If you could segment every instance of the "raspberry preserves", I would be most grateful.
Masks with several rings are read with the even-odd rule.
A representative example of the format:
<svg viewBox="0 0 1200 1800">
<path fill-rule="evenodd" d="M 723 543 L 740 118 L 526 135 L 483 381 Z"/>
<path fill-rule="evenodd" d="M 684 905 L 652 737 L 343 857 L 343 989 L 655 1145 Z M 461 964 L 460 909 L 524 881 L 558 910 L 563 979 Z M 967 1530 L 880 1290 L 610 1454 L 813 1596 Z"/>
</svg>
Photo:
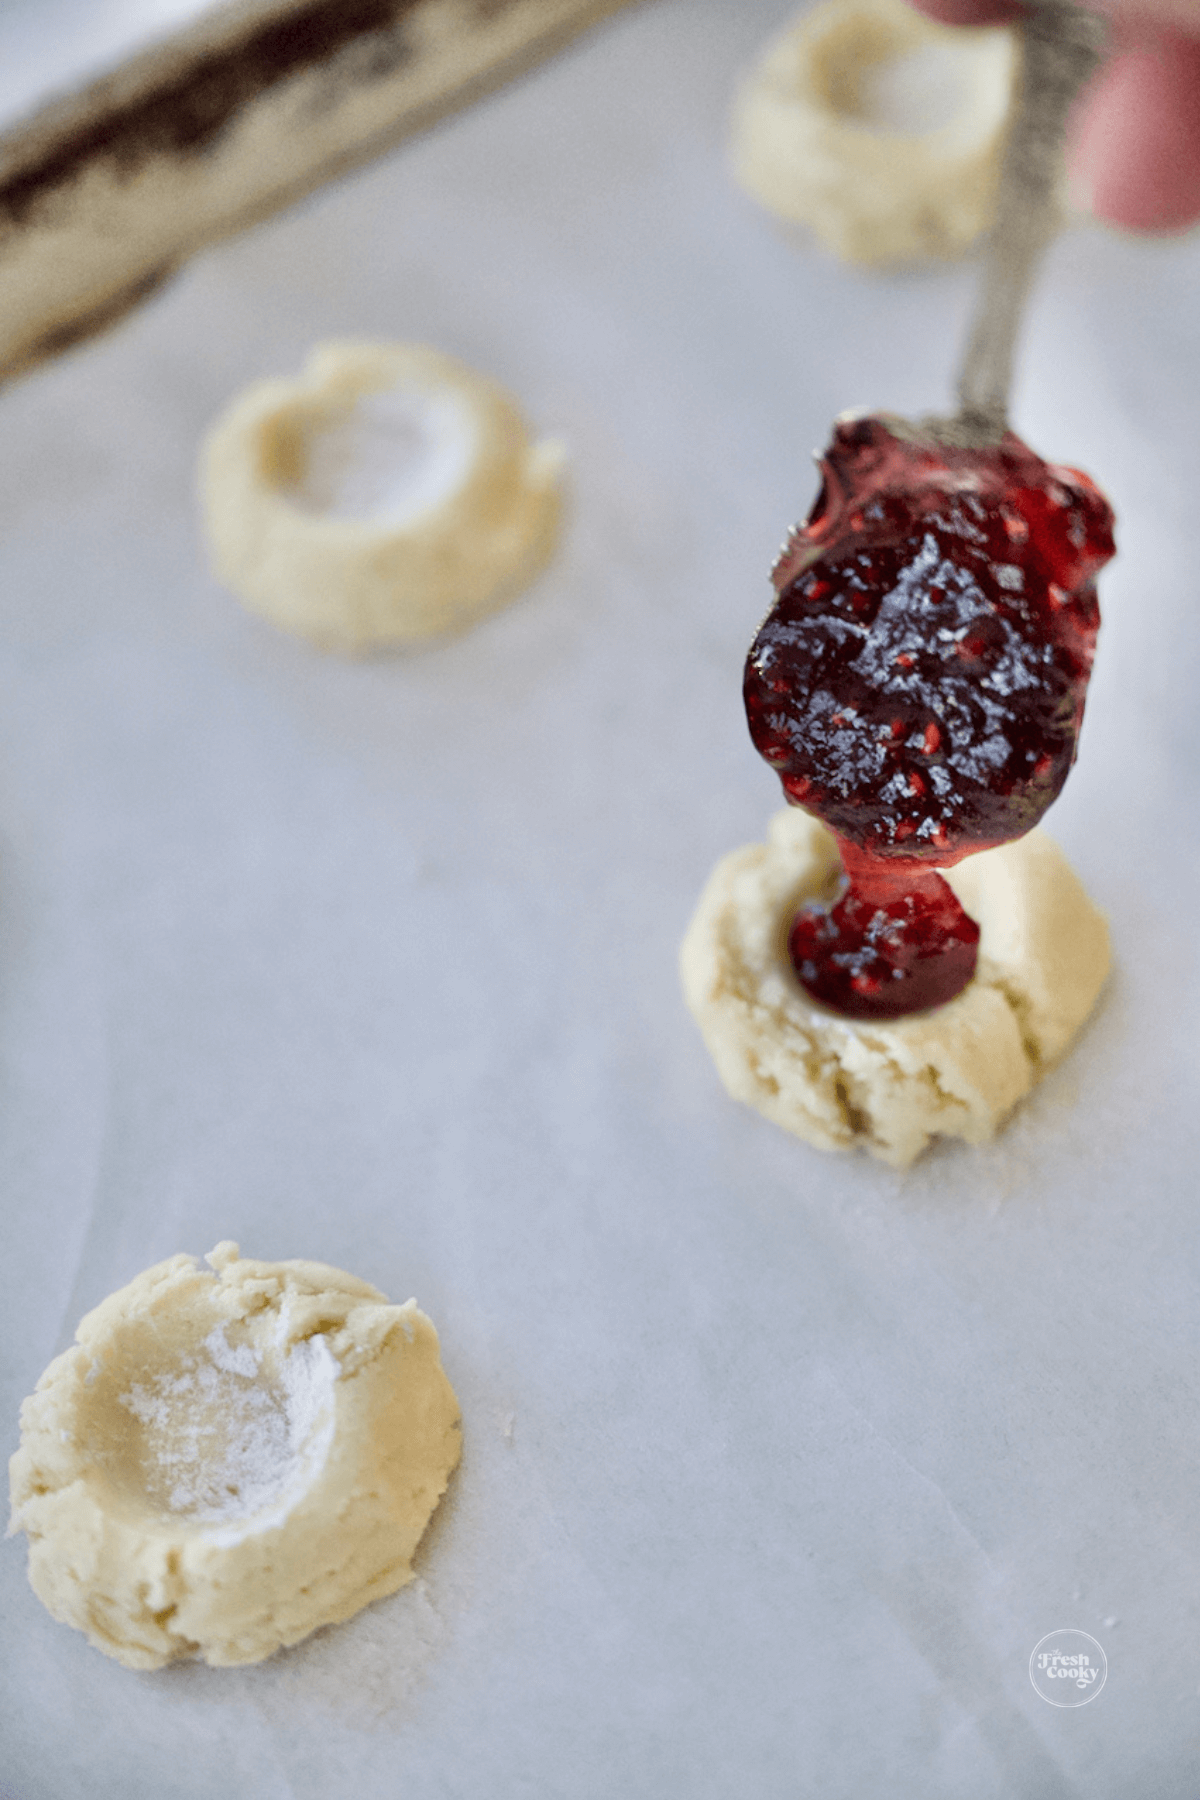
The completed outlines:
<svg viewBox="0 0 1200 1800">
<path fill-rule="evenodd" d="M 942 877 L 932 870 L 911 864 L 900 867 L 870 856 L 839 840 L 846 880 L 843 892 L 831 907 L 807 906 L 796 915 L 789 934 L 789 953 L 798 977 L 813 997 L 832 1009 L 853 1016 L 871 1018 L 893 1017 L 943 1003 L 963 988 L 974 973 L 980 931 Z"/>
<path fill-rule="evenodd" d="M 1011 433 L 983 449 L 958 447 L 923 436 L 897 419 L 854 414 L 840 419 L 822 465 L 823 485 L 808 520 L 793 532 L 772 575 L 778 598 L 750 649 L 743 689 L 752 739 L 779 774 L 788 799 L 823 818 L 840 840 L 848 885 L 831 909 L 806 909 L 795 922 L 791 942 L 797 973 L 814 998 L 857 1017 L 893 1016 L 943 1002 L 966 985 L 973 971 L 978 932 L 933 868 L 1028 832 L 1058 795 L 1074 757 L 1099 620 L 1094 576 L 1113 553 L 1111 509 L 1086 475 L 1044 462 Z"/>
</svg>

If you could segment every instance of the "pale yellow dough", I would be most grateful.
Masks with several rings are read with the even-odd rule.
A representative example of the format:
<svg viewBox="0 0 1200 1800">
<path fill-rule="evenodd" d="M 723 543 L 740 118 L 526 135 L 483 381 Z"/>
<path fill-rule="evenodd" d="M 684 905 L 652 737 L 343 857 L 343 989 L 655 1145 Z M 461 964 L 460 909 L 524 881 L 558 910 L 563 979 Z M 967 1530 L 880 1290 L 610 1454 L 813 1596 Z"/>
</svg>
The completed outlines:
<svg viewBox="0 0 1200 1800">
<path fill-rule="evenodd" d="M 54 1617 L 83 1631 L 93 1645 L 130 1667 L 149 1669 L 192 1656 L 220 1666 L 255 1662 L 403 1586 L 412 1576 L 412 1557 L 460 1455 L 459 1407 L 440 1363 L 436 1331 L 413 1301 L 395 1307 L 374 1287 L 327 1265 L 306 1261 L 264 1262 L 241 1258 L 235 1244 L 221 1243 L 207 1259 L 211 1270 L 182 1254 L 148 1269 L 82 1319 L 74 1345 L 51 1363 L 21 1411 L 22 1442 L 11 1462 L 12 1531 L 28 1534 L 30 1583 Z"/>
<path fill-rule="evenodd" d="M 837 256 L 868 265 L 959 255 L 990 223 L 1014 83 L 1016 42 L 1007 28 L 969 29 L 935 24 L 899 0 L 829 0 L 803 16 L 774 40 L 740 88 L 732 116 L 731 153 L 735 175 L 752 197 L 785 220 L 809 227 Z"/>
<path fill-rule="evenodd" d="M 860 1147 L 898 1168 L 906 1166 L 937 1136 L 957 1137 L 975 1145 L 988 1139 L 1048 1066 L 1060 1057 L 1093 1007 L 1110 966 L 1108 929 L 1053 840 L 1038 830 L 1014 843 L 970 857 L 944 875 L 981 931 L 976 977 L 947 1005 L 894 1021 L 856 1022 L 836 1015 L 810 1001 L 792 971 L 787 949 L 789 924 L 802 901 L 832 895 L 840 870 L 834 840 L 819 822 L 796 808 L 774 817 L 767 842 L 740 849 L 719 862 L 705 887 L 681 950 L 684 992 L 728 1092 L 797 1136 L 827 1151 Z"/>
<path fill-rule="evenodd" d="M 558 536 L 564 451 L 556 441 L 532 442 L 516 402 L 499 384 L 425 345 L 332 343 L 314 349 L 299 379 L 259 381 L 239 395 L 212 426 L 201 459 L 201 499 L 216 573 L 252 610 L 326 648 L 352 652 L 406 643 L 462 628 L 516 597 L 548 562 Z"/>
</svg>

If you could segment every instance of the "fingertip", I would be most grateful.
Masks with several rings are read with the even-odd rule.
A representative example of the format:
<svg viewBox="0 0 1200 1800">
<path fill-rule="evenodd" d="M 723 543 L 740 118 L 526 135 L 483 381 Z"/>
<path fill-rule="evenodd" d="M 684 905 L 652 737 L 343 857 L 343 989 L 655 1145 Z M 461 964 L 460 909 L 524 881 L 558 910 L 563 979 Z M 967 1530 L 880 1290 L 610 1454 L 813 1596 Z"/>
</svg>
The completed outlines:
<svg viewBox="0 0 1200 1800">
<path fill-rule="evenodd" d="M 1074 116 L 1068 165 L 1072 200 L 1097 216 L 1131 231 L 1166 232 L 1183 229 L 1200 219 L 1200 42 L 1166 36 L 1119 51 L 1089 88 Z"/>
<path fill-rule="evenodd" d="M 916 9 L 937 22 L 958 26 L 988 26 L 1010 23 L 1019 16 L 1021 8 L 1017 0 L 912 0 Z"/>
</svg>

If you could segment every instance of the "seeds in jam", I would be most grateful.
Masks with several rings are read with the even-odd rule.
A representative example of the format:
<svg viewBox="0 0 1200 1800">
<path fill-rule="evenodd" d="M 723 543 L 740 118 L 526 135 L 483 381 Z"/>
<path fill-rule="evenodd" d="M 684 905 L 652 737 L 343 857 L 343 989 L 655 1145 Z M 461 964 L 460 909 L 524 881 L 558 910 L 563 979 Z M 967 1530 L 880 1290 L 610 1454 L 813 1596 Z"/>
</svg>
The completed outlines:
<svg viewBox="0 0 1200 1800">
<path fill-rule="evenodd" d="M 832 907 L 803 910 L 789 940 L 797 974 L 812 996 L 852 1017 L 892 1017 L 945 1002 L 964 987 L 973 973 L 978 932 L 933 868 L 1027 833 L 1056 798 L 1074 758 L 1099 621 L 1094 576 L 1113 553 L 1111 509 L 1086 475 L 1045 463 L 1011 433 L 987 448 L 961 448 L 919 438 L 899 422 L 869 415 L 841 418 L 822 464 L 823 486 L 808 521 L 793 532 L 772 576 L 778 598 L 750 649 L 743 688 L 752 741 L 778 772 L 788 799 L 821 817 L 839 838 L 848 885 Z"/>
<path fill-rule="evenodd" d="M 934 871 L 914 864 L 898 866 L 864 854 L 843 840 L 839 844 L 848 882 L 832 907 L 807 906 L 796 914 L 789 936 L 789 952 L 795 970 L 806 989 L 825 1006 L 853 1017 L 890 1018 L 943 1003 L 968 983 L 974 971 L 980 932 L 943 878 Z"/>
</svg>

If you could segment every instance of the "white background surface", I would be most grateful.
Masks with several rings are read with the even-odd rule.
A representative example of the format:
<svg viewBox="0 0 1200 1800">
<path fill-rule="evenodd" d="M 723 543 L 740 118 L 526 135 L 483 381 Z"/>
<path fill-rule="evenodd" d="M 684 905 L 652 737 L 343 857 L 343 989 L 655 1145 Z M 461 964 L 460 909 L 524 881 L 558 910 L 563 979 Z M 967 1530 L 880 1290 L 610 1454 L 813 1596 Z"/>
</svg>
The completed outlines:
<svg viewBox="0 0 1200 1800">
<path fill-rule="evenodd" d="M 1112 921 L 1119 963 L 1100 1011 L 1073 1053 L 988 1150 L 942 1147 L 907 1175 L 811 1151 L 725 1099 L 677 990 L 676 945 L 711 862 L 764 830 L 778 787 L 750 747 L 740 709 L 740 663 L 768 597 L 766 567 L 814 488 L 808 457 L 842 407 L 942 405 L 973 278 L 966 268 L 870 279 L 780 235 L 727 181 L 721 146 L 733 75 L 788 12 L 777 0 L 662 0 L 609 25 L 552 65 L 277 221 L 205 256 L 114 334 L 0 393 L 0 1188 L 4 1209 L 0 1416 L 11 1448 L 18 1404 L 86 1309 L 157 1258 L 234 1236 L 249 1255 L 328 1259 L 429 1310 L 465 1412 L 466 1455 L 408 1590 L 254 1670 L 129 1673 L 47 1618 L 26 1584 L 21 1540 L 0 1554 L 1 1778 L 18 1800 L 378 1797 L 831 1800 L 1191 1800 L 1200 1720 L 1197 1148 L 1197 453 L 1196 241 L 1149 245 L 1078 230 L 1055 247 L 1028 334 L 1015 419 L 1037 449 L 1091 470 L 1118 507 L 1122 556 L 1102 582 L 1106 620 L 1078 766 L 1050 823 Z M 324 658 L 247 617 L 207 574 L 191 487 L 198 438 L 226 397 L 257 375 L 292 372 L 314 340 L 352 334 L 428 340 L 499 376 L 572 451 L 574 502 L 561 556 L 528 598 L 455 643 L 359 666 Z M 1078 1711 L 1046 1706 L 1026 1675 L 1033 1644 L 1061 1625 L 1091 1631 L 1109 1654 L 1105 1691 Z"/>
<path fill-rule="evenodd" d="M 206 10 L 204 0 L 0 0 L 0 129 L 10 129 L 46 101 L 109 72 L 126 58 L 186 25 Z"/>
</svg>

